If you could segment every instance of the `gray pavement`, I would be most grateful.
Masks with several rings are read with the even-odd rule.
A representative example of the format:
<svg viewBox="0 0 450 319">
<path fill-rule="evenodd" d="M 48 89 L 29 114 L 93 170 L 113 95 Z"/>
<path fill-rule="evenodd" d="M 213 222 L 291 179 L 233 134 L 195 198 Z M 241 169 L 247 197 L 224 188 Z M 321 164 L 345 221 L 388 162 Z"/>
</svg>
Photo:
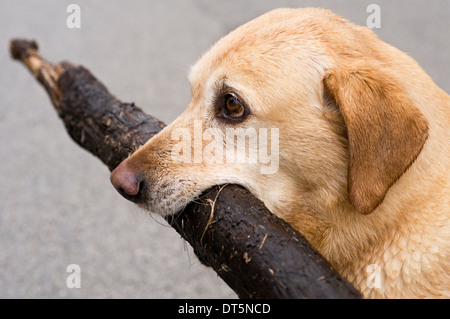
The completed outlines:
<svg viewBox="0 0 450 319">
<path fill-rule="evenodd" d="M 11 61 L 7 49 L 9 38 L 20 37 L 36 39 L 41 47 L 41 53 L 52 61 L 68 60 L 86 66 L 122 101 L 133 101 L 147 112 L 167 122 L 173 121 L 188 103 L 190 92 L 187 77 L 189 67 L 219 38 L 241 24 L 273 8 L 317 6 L 326 7 L 356 23 L 366 25 L 367 5 L 375 2 L 381 6 L 381 28 L 375 30 L 379 37 L 413 56 L 441 87 L 449 93 L 450 5 L 448 1 L 375 0 L 283 1 L 216 1 L 202 0 L 140 1 L 70 0 L 21 1 L 1 0 L 0 5 L 0 183 L 0 298 L 236 298 L 234 294 L 213 271 L 201 265 L 185 242 L 161 218 L 151 217 L 120 197 L 110 184 L 106 167 L 70 140 L 43 90 L 20 64 Z M 67 29 L 66 24 L 66 6 L 75 2 L 81 6 L 81 29 Z M 69 289 L 66 284 L 68 264 L 78 264 L 81 268 L 81 289 Z"/>
</svg>

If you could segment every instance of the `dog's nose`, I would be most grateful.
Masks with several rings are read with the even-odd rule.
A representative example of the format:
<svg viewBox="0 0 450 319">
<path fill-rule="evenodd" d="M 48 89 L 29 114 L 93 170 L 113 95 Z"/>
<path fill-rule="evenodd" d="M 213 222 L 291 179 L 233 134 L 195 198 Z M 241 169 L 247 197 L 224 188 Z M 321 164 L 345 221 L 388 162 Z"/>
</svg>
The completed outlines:
<svg viewBox="0 0 450 319">
<path fill-rule="evenodd" d="M 138 174 L 128 167 L 127 162 L 123 162 L 114 169 L 110 176 L 111 182 L 118 192 L 127 199 L 131 200 L 136 197 L 139 193 L 143 179 L 142 178 L 142 174 Z"/>
</svg>

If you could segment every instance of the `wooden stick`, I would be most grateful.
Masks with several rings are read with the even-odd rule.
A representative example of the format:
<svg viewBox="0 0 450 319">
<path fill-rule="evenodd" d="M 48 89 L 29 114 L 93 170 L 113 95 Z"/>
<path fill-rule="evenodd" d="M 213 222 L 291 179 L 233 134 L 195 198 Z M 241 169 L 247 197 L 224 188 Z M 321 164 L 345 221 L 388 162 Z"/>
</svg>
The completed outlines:
<svg viewBox="0 0 450 319">
<path fill-rule="evenodd" d="M 224 281 L 242 298 L 362 298 L 358 291 L 338 274 L 306 240 L 302 235 L 290 228 L 288 224 L 271 214 L 263 204 L 245 189 L 237 185 L 226 185 L 220 189 L 216 187 L 205 192 L 199 201 L 190 204 L 180 213 L 167 217 L 168 223 L 185 239 L 191 244 L 197 257 L 206 265 L 211 266 Z M 75 142 L 96 156 L 112 170 L 125 158 L 164 127 L 164 123 L 146 114 L 132 103 L 123 103 L 110 94 L 104 85 L 97 80 L 87 69 L 64 62 L 54 65 L 46 61 L 39 56 L 36 42 L 24 40 L 14 40 L 9 44 L 12 57 L 23 62 L 36 78 L 45 88 L 58 114 L 63 121 L 69 134 Z"/>
</svg>

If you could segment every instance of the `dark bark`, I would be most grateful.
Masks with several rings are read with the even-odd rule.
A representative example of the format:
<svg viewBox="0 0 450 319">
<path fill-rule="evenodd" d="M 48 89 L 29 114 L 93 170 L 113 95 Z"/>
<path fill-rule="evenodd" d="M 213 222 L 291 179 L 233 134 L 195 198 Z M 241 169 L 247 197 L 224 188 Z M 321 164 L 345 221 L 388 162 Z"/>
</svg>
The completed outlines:
<svg viewBox="0 0 450 319">
<path fill-rule="evenodd" d="M 360 294 L 329 265 L 306 240 L 302 235 L 295 231 L 287 224 L 269 212 L 265 206 L 245 189 L 237 185 L 228 185 L 207 190 L 197 203 L 191 203 L 181 212 L 167 218 L 168 223 L 185 239 L 191 244 L 198 258 L 206 265 L 211 266 L 226 283 L 242 298 L 361 298 Z M 112 170 L 125 158 L 164 127 L 164 123 L 146 114 L 132 103 L 123 103 L 110 94 L 104 85 L 97 80 L 87 69 L 64 62 L 56 65 L 49 64 L 38 55 L 36 43 L 23 40 L 13 40 L 10 47 L 12 56 L 25 64 L 47 91 L 57 112 L 63 121 L 68 132 L 74 141 L 97 157 Z"/>
</svg>

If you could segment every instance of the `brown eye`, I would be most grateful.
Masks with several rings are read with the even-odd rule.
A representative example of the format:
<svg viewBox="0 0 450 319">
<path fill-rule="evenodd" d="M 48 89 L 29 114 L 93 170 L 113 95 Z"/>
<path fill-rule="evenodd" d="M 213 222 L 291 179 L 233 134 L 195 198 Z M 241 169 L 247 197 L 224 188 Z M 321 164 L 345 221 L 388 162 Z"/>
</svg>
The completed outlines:
<svg viewBox="0 0 450 319">
<path fill-rule="evenodd" d="M 232 118 L 238 118 L 244 115 L 245 108 L 244 107 L 239 101 L 238 99 L 231 95 L 228 95 L 226 99 L 225 105 L 226 113 Z"/>
</svg>

